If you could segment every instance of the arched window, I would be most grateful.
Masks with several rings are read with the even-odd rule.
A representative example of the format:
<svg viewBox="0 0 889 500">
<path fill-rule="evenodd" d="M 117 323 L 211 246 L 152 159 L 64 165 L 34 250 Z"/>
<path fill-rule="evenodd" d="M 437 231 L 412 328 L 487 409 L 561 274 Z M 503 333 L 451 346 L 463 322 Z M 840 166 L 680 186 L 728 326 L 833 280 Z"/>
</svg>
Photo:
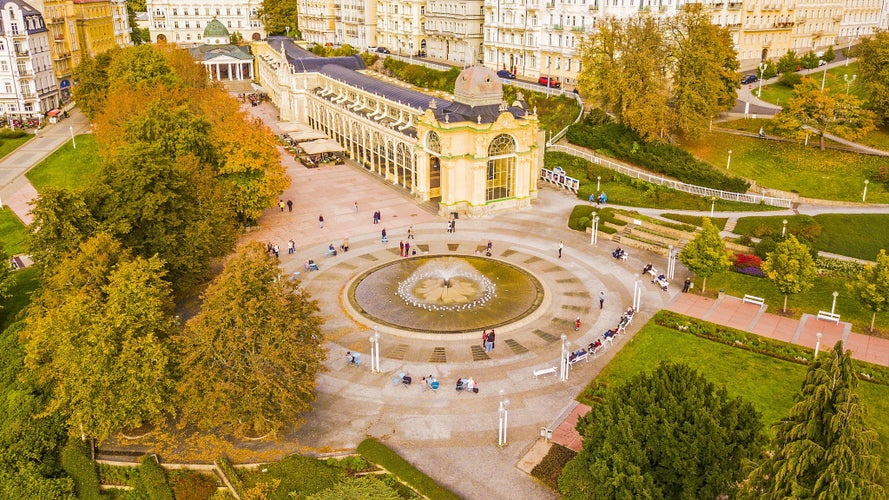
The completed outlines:
<svg viewBox="0 0 889 500">
<path fill-rule="evenodd" d="M 428 151 L 441 154 L 441 147 L 439 135 L 433 131 L 429 131 L 426 136 L 426 142 L 425 146 Z"/>
<path fill-rule="evenodd" d="M 508 198 L 514 195 L 514 180 L 516 165 L 516 142 L 510 135 L 503 134 L 495 137 L 488 148 L 488 157 L 486 187 L 486 201 Z"/>
</svg>

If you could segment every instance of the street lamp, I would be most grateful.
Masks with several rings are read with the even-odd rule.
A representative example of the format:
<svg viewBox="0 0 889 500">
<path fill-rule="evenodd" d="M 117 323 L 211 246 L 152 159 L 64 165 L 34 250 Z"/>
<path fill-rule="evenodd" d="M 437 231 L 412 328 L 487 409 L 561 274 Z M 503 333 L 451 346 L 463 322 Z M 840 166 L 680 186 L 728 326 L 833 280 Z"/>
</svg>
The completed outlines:
<svg viewBox="0 0 889 500">
<path fill-rule="evenodd" d="M 728 150 L 727 164 L 726 169 L 728 170 L 730 167 L 732 152 L 732 150 Z"/>
<path fill-rule="evenodd" d="M 823 93 L 825 86 L 826 78 L 826 74 L 828 67 L 827 63 L 826 65 L 825 63 L 824 67 L 821 85 L 821 92 Z"/>
<path fill-rule="evenodd" d="M 867 187 L 869 183 L 869 181 L 870 180 L 866 179 L 864 181 L 864 189 L 862 199 L 863 203 L 864 202 L 866 201 Z"/>
<path fill-rule="evenodd" d="M 596 246 L 597 242 L 597 237 L 599 218 L 596 212 L 592 212 L 592 219 L 591 244 Z"/>
<path fill-rule="evenodd" d="M 814 358 L 817 358 L 818 353 L 820 348 L 820 344 L 822 336 L 822 332 L 817 332 L 816 335 L 816 344 L 814 354 Z"/>
<path fill-rule="evenodd" d="M 567 335 L 563 333 L 560 337 L 561 341 L 560 364 L 560 381 L 567 381 L 567 364 L 568 358 L 566 348 L 566 346 L 571 344 L 567 342 Z"/>
<path fill-rule="evenodd" d="M 845 93 L 849 94 L 851 85 L 857 78 L 857 74 L 853 74 L 850 79 L 850 75 L 846 74 L 844 74 L 844 81 L 846 82 L 847 86 L 847 92 Z"/>
<path fill-rule="evenodd" d="M 69 132 L 71 137 L 73 150 L 74 149 L 76 149 L 76 144 L 73 130 L 73 126 L 69 126 Z"/>
<path fill-rule="evenodd" d="M 499 421 L 498 444 L 500 446 L 504 446 L 507 442 L 508 409 L 509 404 L 509 400 L 504 398 L 504 388 L 499 390 L 500 399 L 498 415 L 499 413 Z"/>
<path fill-rule="evenodd" d="M 849 63 L 849 60 L 851 56 L 851 47 L 853 39 L 851 35 L 850 34 L 849 38 L 847 51 L 845 55 L 845 61 L 844 65 L 847 67 Z"/>
<path fill-rule="evenodd" d="M 714 196 L 715 197 L 711 197 L 711 206 L 710 217 L 712 218 L 714 217 L 715 209 L 715 203 L 717 198 Z"/>
<path fill-rule="evenodd" d="M 837 298 L 839 294 L 836 290 L 832 293 L 833 299 L 831 309 L 831 314 L 834 314 L 836 303 Z"/>
<path fill-rule="evenodd" d="M 600 186 L 601 176 L 597 176 L 597 187 L 596 191 L 599 192 L 600 192 Z"/>
<path fill-rule="evenodd" d="M 289 38 L 289 35 L 290 27 L 288 26 L 285 27 L 286 36 Z"/>
<path fill-rule="evenodd" d="M 769 66 L 764 62 L 759 65 L 760 74 L 759 85 L 757 93 L 757 97 L 759 98 L 761 97 L 762 83 L 764 73 L 765 69 Z"/>
<path fill-rule="evenodd" d="M 788 220 L 787 219 L 783 219 L 782 222 L 782 239 L 786 238 L 785 237 L 786 231 L 786 226 L 788 222 Z"/>
<path fill-rule="evenodd" d="M 676 257 L 674 248 L 671 243 L 668 247 L 668 251 L 667 276 L 666 274 L 667 279 L 672 280 L 674 277 L 675 267 L 675 263 Z"/>
</svg>

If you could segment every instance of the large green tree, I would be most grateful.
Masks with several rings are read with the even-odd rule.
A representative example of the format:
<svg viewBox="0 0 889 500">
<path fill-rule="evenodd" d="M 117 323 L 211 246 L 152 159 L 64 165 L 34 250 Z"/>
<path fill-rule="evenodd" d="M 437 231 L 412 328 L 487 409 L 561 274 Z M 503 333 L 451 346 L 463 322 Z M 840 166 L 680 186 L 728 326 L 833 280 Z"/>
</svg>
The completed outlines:
<svg viewBox="0 0 889 500">
<path fill-rule="evenodd" d="M 716 226 L 712 224 L 709 218 L 704 217 L 701 231 L 695 238 L 688 242 L 678 257 L 685 266 L 696 275 L 703 277 L 702 292 L 706 292 L 706 281 L 707 277 L 726 270 L 731 266 L 731 259 L 723 241 Z"/>
<path fill-rule="evenodd" d="M 172 408 L 170 401 L 172 357 L 168 340 L 176 328 L 170 286 L 164 279 L 163 263 L 155 257 L 148 259 L 135 257 L 109 236 L 101 233 L 84 242 L 77 253 L 63 260 L 45 282 L 38 296 L 28 309 L 23 335 L 28 375 L 52 394 L 46 413 L 58 411 L 67 416 L 72 432 L 84 434 L 102 440 L 123 428 L 157 420 Z"/>
<path fill-rule="evenodd" d="M 710 120 L 721 112 L 732 108 L 736 102 L 740 76 L 738 72 L 739 64 L 729 29 L 711 24 L 709 13 L 704 11 L 700 4 L 689 4 L 677 16 L 666 19 L 667 41 L 671 57 L 671 67 L 672 83 L 670 104 L 676 116 L 676 127 L 686 135 L 697 136 L 705 130 Z"/>
<path fill-rule="evenodd" d="M 880 483 L 881 468 L 879 462 L 877 434 L 865 424 L 865 411 L 856 392 L 858 380 L 849 351 L 843 351 L 842 342 L 838 342 L 833 349 L 823 353 L 810 365 L 800 391 L 788 416 L 775 424 L 769 452 L 751 472 L 743 496 L 752 499 L 821 498 L 825 499 L 876 500 L 887 497 Z"/>
<path fill-rule="evenodd" d="M 317 306 L 297 283 L 282 275 L 274 259 L 270 259 L 261 243 L 252 243 L 241 247 L 205 292 L 201 312 L 187 323 L 179 342 L 182 355 L 182 381 L 178 388 L 181 404 L 183 422 L 196 424 L 203 429 L 217 429 L 227 433 L 255 435 L 276 431 L 285 424 L 292 425 L 300 421 L 300 414 L 310 409 L 314 396 L 315 380 L 326 354 L 322 346 L 321 321 L 317 315 Z"/>
<path fill-rule="evenodd" d="M 42 272 L 51 272 L 58 263 L 77 249 L 82 242 L 94 234 L 98 226 L 83 192 L 78 192 L 48 187 L 43 189 L 38 198 L 31 203 L 33 220 L 28 240 L 28 246 L 30 254 Z"/>
<path fill-rule="evenodd" d="M 777 289 L 784 297 L 783 311 L 786 312 L 788 296 L 807 291 L 813 286 L 817 273 L 817 268 L 809 248 L 798 241 L 794 235 L 790 234 L 785 240 L 777 244 L 774 250 L 768 254 L 767 258 L 762 264 L 762 269 L 768 278 L 773 281 Z"/>
<path fill-rule="evenodd" d="M 263 0 L 261 6 L 259 13 L 259 17 L 263 20 L 263 24 L 269 35 L 283 35 L 288 34 L 287 28 L 289 28 L 289 34 L 294 37 L 299 37 L 298 28 L 298 2 L 279 0 Z"/>
<path fill-rule="evenodd" d="M 9 260 L 9 256 L 5 251 L 3 244 L 0 241 L 0 314 L 4 309 L 3 305 L 9 296 L 9 290 L 13 284 L 14 278 Z"/>
<path fill-rule="evenodd" d="M 794 89 L 784 108 L 774 117 L 773 122 L 778 129 L 783 130 L 799 138 L 803 138 L 810 133 L 817 133 L 820 137 L 820 149 L 825 149 L 825 134 L 835 134 L 847 139 L 853 140 L 861 137 L 874 128 L 874 113 L 863 108 L 858 98 L 850 94 L 821 91 L 819 83 L 811 78 L 805 77 Z"/>
<path fill-rule="evenodd" d="M 603 401 L 593 406 L 590 412 L 578 421 L 577 428 L 583 438 L 583 447 L 580 453 L 566 465 L 559 478 L 559 489 L 566 499 L 647 498 L 717 498 L 734 493 L 743 474 L 743 463 L 759 455 L 764 439 L 759 415 L 753 405 L 737 397 L 730 397 L 725 387 L 718 387 L 685 364 L 662 364 L 652 372 L 640 374 L 606 393 Z"/>
<path fill-rule="evenodd" d="M 861 38 L 854 54 L 857 58 L 861 80 L 867 90 L 869 108 L 874 111 L 881 122 L 886 123 L 889 118 L 889 32 L 884 30 L 876 32 L 873 36 Z"/>
<path fill-rule="evenodd" d="M 847 283 L 847 287 L 855 298 L 873 313 L 870 328 L 873 332 L 877 312 L 889 311 L 889 257 L 884 250 L 880 250 L 875 263 L 866 265 L 863 271 L 859 273 L 854 281 Z"/>
</svg>

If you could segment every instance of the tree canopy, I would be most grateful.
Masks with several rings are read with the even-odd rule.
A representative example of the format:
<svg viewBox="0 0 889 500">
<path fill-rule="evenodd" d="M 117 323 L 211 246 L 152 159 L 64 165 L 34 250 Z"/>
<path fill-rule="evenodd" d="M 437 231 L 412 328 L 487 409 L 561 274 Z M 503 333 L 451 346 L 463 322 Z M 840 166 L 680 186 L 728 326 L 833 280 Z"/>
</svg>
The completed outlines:
<svg viewBox="0 0 889 500">
<path fill-rule="evenodd" d="M 283 35 L 288 34 L 287 28 L 290 28 L 289 34 L 295 37 L 299 37 L 298 30 L 297 2 L 277 0 L 263 0 L 258 14 L 262 20 L 266 30 L 269 35 Z"/>
<path fill-rule="evenodd" d="M 743 464 L 758 455 L 765 440 L 759 416 L 751 403 L 729 396 L 725 388 L 716 386 L 690 367 L 680 364 L 662 364 L 652 372 L 639 374 L 620 386 L 609 390 L 601 403 L 594 405 L 589 413 L 578 421 L 577 428 L 583 438 L 583 450 L 565 466 L 559 480 L 559 490 L 566 499 L 629 498 L 717 498 L 734 493 L 741 478 Z"/>
<path fill-rule="evenodd" d="M 772 280 L 779 292 L 785 296 L 783 310 L 786 311 L 788 296 L 807 291 L 813 286 L 817 273 L 817 268 L 808 247 L 798 241 L 794 235 L 790 234 L 785 240 L 777 244 L 774 250 L 768 254 L 767 258 L 762 264 L 762 269 L 768 278 Z"/>
<path fill-rule="evenodd" d="M 884 250 L 880 250 L 875 263 L 865 265 L 864 270 L 857 275 L 854 281 L 847 283 L 848 289 L 857 300 L 873 312 L 870 329 L 873 330 L 877 312 L 889 311 L 889 257 Z"/>
<path fill-rule="evenodd" d="M 770 450 L 751 472 L 743 496 L 747 498 L 783 499 L 787 498 L 876 499 L 886 498 L 885 491 L 879 485 L 880 473 L 877 434 L 864 423 L 865 411 L 856 392 L 858 381 L 849 351 L 844 351 L 841 340 L 830 350 L 821 354 L 809 367 L 805 379 L 788 416 L 773 426 L 774 435 L 769 446 Z"/>
<path fill-rule="evenodd" d="M 861 38 L 854 54 L 857 59 L 861 80 L 867 90 L 869 107 L 876 115 L 880 122 L 885 124 L 889 118 L 889 32 L 883 30 L 877 32 L 872 36 Z"/>
<path fill-rule="evenodd" d="M 270 259 L 261 243 L 251 243 L 240 249 L 206 291 L 200 313 L 188 321 L 178 342 L 182 354 L 181 369 L 183 377 L 178 389 L 184 422 L 193 422 L 203 429 L 219 429 L 239 435 L 256 435 L 276 431 L 283 425 L 300 421 L 300 414 L 309 409 L 314 398 L 315 378 L 325 358 L 316 305 L 296 283 L 281 275 L 274 259 Z"/>
<path fill-rule="evenodd" d="M 695 238 L 688 242 L 678 257 L 685 266 L 696 275 L 704 278 L 701 292 L 706 291 L 706 278 L 720 272 L 727 270 L 731 265 L 732 261 L 716 226 L 712 224 L 709 218 L 704 217 L 701 231 Z"/>
</svg>

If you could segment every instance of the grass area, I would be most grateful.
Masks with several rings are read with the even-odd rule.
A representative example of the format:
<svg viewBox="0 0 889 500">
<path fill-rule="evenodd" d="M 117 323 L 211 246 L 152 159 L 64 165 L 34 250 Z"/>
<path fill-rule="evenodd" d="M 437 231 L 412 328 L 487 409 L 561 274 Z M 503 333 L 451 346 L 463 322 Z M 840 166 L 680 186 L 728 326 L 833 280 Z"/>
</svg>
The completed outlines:
<svg viewBox="0 0 889 500">
<path fill-rule="evenodd" d="M 649 323 L 636 334 L 584 392 L 588 395 L 596 384 L 602 383 L 612 386 L 620 385 L 639 373 L 650 371 L 663 361 L 683 362 L 693 367 L 714 383 L 724 384 L 731 395 L 740 396 L 751 402 L 762 415 L 762 421 L 766 428 L 787 414 L 805 376 L 806 366 L 733 347 Z M 867 409 L 867 422 L 878 434 L 882 446 L 881 455 L 884 464 L 889 464 L 889 420 L 882 417 L 889 412 L 889 387 L 861 381 L 859 385 L 859 394 L 863 404 Z M 589 405 L 591 400 L 582 396 L 577 399 Z"/>
<path fill-rule="evenodd" d="M 30 302 L 31 294 L 39 287 L 39 281 L 37 272 L 34 266 L 15 272 L 13 285 L 10 289 L 10 295 L 3 304 L 3 308 L 0 312 L 0 331 L 4 331 L 7 328 L 15 321 L 19 314 Z"/>
<path fill-rule="evenodd" d="M 646 208 L 655 208 L 685 210 L 711 210 L 711 201 L 704 197 L 693 195 L 650 183 L 624 175 L 600 165 L 596 165 L 583 159 L 564 153 L 545 153 L 545 168 L 553 169 L 560 166 L 568 175 L 580 180 L 579 198 L 587 202 L 591 193 L 605 192 L 610 204 Z M 761 211 L 776 210 L 778 208 L 759 204 L 755 205 L 723 200 L 716 200 L 715 211 Z"/>
<path fill-rule="evenodd" d="M 698 216 L 683 214 L 665 213 L 667 214 L 661 214 L 661 217 L 680 222 L 693 225 L 697 227 L 701 227 L 703 222 L 703 216 Z M 711 223 L 717 227 L 720 231 L 724 230 L 726 223 L 727 225 L 728 218 L 715 217 L 710 219 Z"/>
<path fill-rule="evenodd" d="M 256 470 L 238 470 L 237 473 L 243 483 L 244 488 L 241 494 L 261 484 L 270 484 L 275 480 L 280 480 L 278 486 L 270 491 L 268 498 L 274 500 L 286 500 L 292 498 L 290 492 L 296 492 L 296 498 L 301 498 L 327 489 L 346 479 L 346 474 L 343 470 L 311 457 L 299 455 L 292 455 L 284 459 Z"/>
<path fill-rule="evenodd" d="M 889 214 L 823 214 L 812 217 L 821 227 L 821 231 L 815 240 L 816 249 L 823 251 L 873 261 L 881 249 L 889 249 Z M 784 219 L 788 220 L 788 231 L 793 232 L 794 224 L 808 216 L 771 217 L 765 216 L 751 216 L 740 218 L 734 230 L 737 234 L 759 237 L 765 233 L 780 235 Z"/>
<path fill-rule="evenodd" d="M 788 310 L 794 310 L 794 317 L 798 317 L 803 313 L 817 314 L 819 310 L 829 311 L 833 300 L 832 292 L 839 292 L 836 305 L 836 312 L 841 315 L 841 321 L 852 323 L 854 332 L 863 332 L 869 328 L 872 312 L 864 307 L 848 293 L 845 285 L 849 278 L 842 277 L 820 277 L 815 280 L 813 288 L 807 292 L 789 296 Z M 730 295 L 741 297 L 747 294 L 764 298 L 769 312 L 780 312 L 783 306 L 784 296 L 779 294 L 773 283 L 766 278 L 751 276 L 730 271 L 717 274 L 707 279 L 707 295 L 715 296 L 718 290 L 723 290 Z M 889 313 L 877 313 L 875 325 L 878 334 L 882 336 L 889 335 Z M 697 278 L 692 292 L 699 293 L 702 279 Z"/>
<path fill-rule="evenodd" d="M 424 473 L 416 468 L 382 443 L 373 439 L 366 439 L 359 444 L 357 451 L 363 458 L 384 468 L 396 476 L 422 495 L 438 500 L 459 499 L 457 495 L 440 485 Z"/>
<path fill-rule="evenodd" d="M 90 183 L 92 176 L 97 172 L 101 165 L 101 159 L 98 153 L 98 148 L 93 134 L 76 135 L 76 148 L 73 148 L 71 142 L 68 142 L 36 166 L 27 172 L 26 176 L 38 191 L 48 186 L 64 189 L 77 189 Z"/>
<path fill-rule="evenodd" d="M 715 132 L 705 132 L 700 139 L 692 140 L 684 139 L 682 143 L 691 153 L 715 165 L 727 165 L 728 151 L 732 151 L 731 168 L 733 173 L 755 181 L 760 185 L 768 188 L 797 193 L 804 197 L 843 201 L 861 201 L 865 179 L 873 176 L 886 162 L 886 158 L 828 150 L 822 151 L 814 147 Z M 889 203 L 889 184 L 883 185 L 872 182 L 868 189 L 867 201 L 873 203 Z"/>
<path fill-rule="evenodd" d="M 858 62 L 850 62 L 849 66 L 839 66 L 834 68 L 828 69 L 825 81 L 825 92 L 832 93 L 845 93 L 847 88 L 847 83 L 844 78 L 846 74 L 850 80 L 854 74 L 858 74 Z M 763 85 L 761 99 L 767 102 L 781 106 L 788 101 L 792 94 L 792 88 L 786 86 L 778 83 Z M 857 79 L 855 82 L 848 86 L 850 93 L 862 100 L 866 97 L 864 88 Z M 816 80 L 819 84 L 822 80 L 823 72 L 819 71 L 808 75 L 803 75 Z M 754 96 L 759 86 L 753 86 Z"/>
<path fill-rule="evenodd" d="M 10 256 L 26 252 L 25 241 L 27 237 L 27 229 L 21 221 L 7 206 L 0 210 L 0 242 L 3 246 L 4 251 Z"/>
<path fill-rule="evenodd" d="M 8 138 L 0 139 L 0 158 L 4 157 L 13 151 L 26 142 L 34 138 L 33 134 L 27 134 L 22 137 L 18 138 Z"/>
</svg>

